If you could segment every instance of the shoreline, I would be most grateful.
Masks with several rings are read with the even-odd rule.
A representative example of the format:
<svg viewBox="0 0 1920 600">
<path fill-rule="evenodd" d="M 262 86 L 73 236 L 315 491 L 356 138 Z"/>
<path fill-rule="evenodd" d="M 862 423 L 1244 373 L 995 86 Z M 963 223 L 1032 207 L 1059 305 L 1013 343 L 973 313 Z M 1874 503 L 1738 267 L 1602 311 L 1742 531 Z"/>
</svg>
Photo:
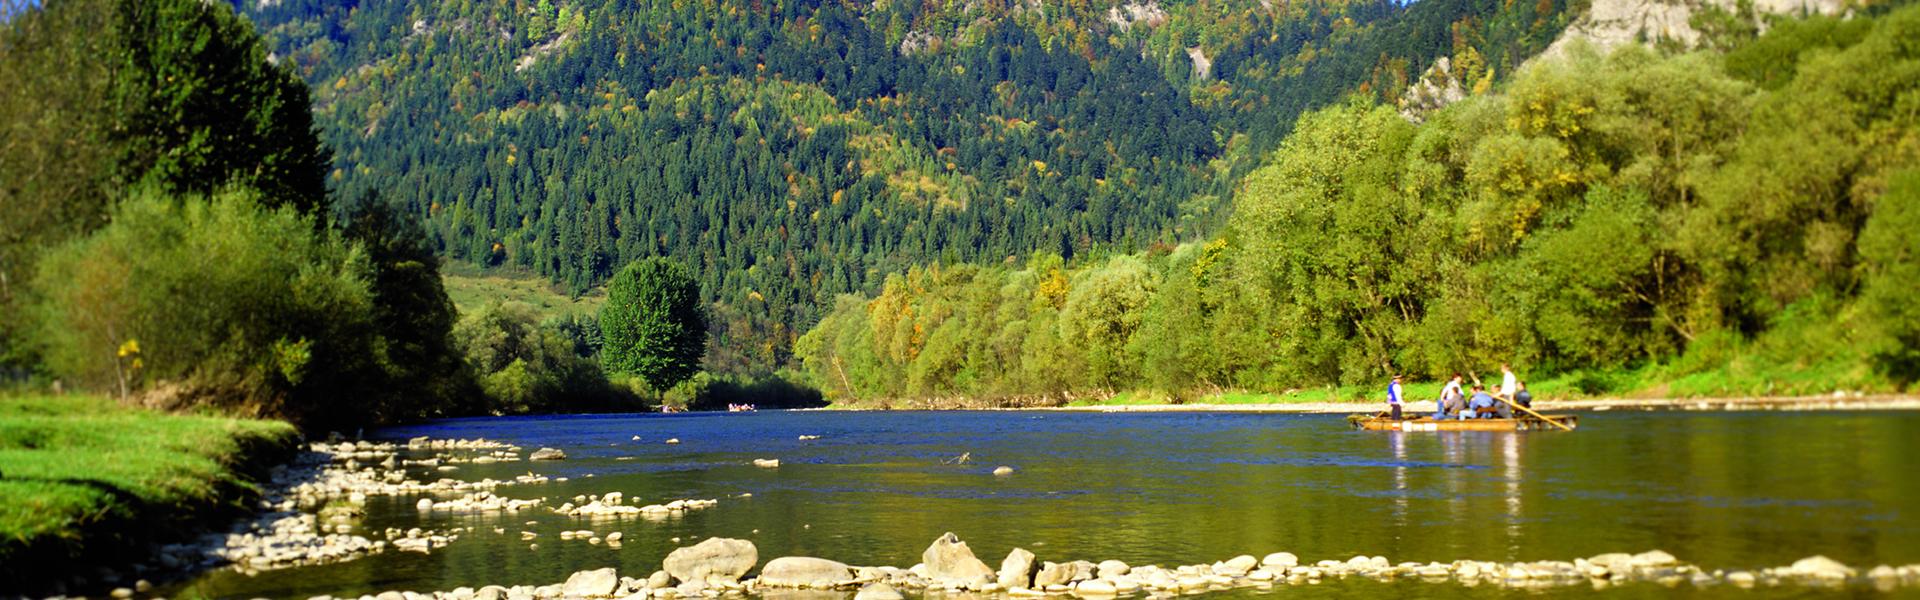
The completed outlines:
<svg viewBox="0 0 1920 600">
<path fill-rule="evenodd" d="M 1693 398 L 1602 398 L 1535 401 L 1532 408 L 1539 411 L 1570 411 L 1603 412 L 1617 410 L 1751 411 L 1760 410 L 1783 411 L 1920 410 L 1920 396 L 1889 394 L 1863 395 L 1845 395 Z M 1309 402 L 1146 404 L 1103 404 L 999 407 L 971 406 L 964 402 L 945 405 L 926 403 L 908 408 L 852 407 L 830 407 L 814 410 L 863 411 L 936 410 L 1038 411 L 1115 413 L 1143 412 L 1226 412 L 1316 414 L 1351 414 L 1385 411 L 1385 401 L 1363 402 Z M 1419 400 L 1406 403 L 1404 410 L 1410 414 L 1433 413 L 1437 408 L 1434 400 Z"/>
</svg>

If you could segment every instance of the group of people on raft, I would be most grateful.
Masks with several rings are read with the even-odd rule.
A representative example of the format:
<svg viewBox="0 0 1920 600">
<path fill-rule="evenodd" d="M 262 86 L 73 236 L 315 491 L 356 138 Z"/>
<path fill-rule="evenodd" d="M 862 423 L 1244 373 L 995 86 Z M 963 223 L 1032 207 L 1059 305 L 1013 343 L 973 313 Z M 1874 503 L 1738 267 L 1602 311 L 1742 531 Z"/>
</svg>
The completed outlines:
<svg viewBox="0 0 1920 600">
<path fill-rule="evenodd" d="M 1511 418 L 1515 406 L 1530 408 L 1532 396 L 1507 363 L 1501 364 L 1502 382 L 1489 392 L 1476 375 L 1472 376 L 1471 395 L 1467 394 L 1462 375 L 1456 372 L 1445 385 L 1437 402 L 1437 407 L 1433 420 L 1489 418 Z M 1403 420 L 1403 395 L 1400 375 L 1394 375 L 1387 390 L 1389 408 L 1391 419 Z"/>
</svg>

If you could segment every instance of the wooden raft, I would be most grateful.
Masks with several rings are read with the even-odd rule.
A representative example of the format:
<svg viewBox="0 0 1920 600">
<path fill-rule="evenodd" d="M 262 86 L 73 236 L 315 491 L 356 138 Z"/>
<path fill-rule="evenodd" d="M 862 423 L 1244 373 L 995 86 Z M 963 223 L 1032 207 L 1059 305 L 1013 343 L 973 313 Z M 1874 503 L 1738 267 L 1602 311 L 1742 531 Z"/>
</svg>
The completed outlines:
<svg viewBox="0 0 1920 600">
<path fill-rule="evenodd" d="M 1571 429 L 1577 427 L 1578 415 L 1544 415 L 1545 419 L 1526 416 L 1502 419 L 1498 418 L 1468 419 L 1464 420 L 1450 419 L 1437 421 L 1427 416 L 1399 420 L 1377 415 L 1352 415 L 1347 419 L 1355 429 L 1371 431 L 1394 431 L 1417 432 L 1444 431 L 1518 431 L 1553 430 L 1558 428 L 1549 419 Z"/>
</svg>

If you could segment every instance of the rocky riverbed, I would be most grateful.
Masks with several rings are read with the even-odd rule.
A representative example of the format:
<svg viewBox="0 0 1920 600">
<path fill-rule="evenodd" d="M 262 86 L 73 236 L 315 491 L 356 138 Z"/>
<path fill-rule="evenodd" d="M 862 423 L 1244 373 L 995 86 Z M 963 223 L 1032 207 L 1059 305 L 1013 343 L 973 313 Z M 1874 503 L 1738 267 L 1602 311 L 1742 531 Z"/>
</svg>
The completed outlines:
<svg viewBox="0 0 1920 600">
<path fill-rule="evenodd" d="M 431 592 L 392 591 L 361 596 L 357 600 L 542 600 L 558 598 L 620 598 L 628 600 L 762 596 L 775 597 L 788 590 L 834 591 L 859 600 L 901 600 L 905 595 L 962 592 L 994 597 L 1163 598 L 1243 588 L 1270 588 L 1357 577 L 1382 580 L 1407 579 L 1435 584 L 1488 585 L 1522 588 L 1589 586 L 1597 589 L 1636 583 L 1681 587 L 1733 586 L 1743 588 L 1786 586 L 1855 587 L 1885 591 L 1920 584 L 1920 565 L 1880 566 L 1863 571 L 1817 555 L 1784 566 L 1748 571 L 1711 570 L 1684 562 L 1666 552 L 1614 553 L 1570 560 L 1505 563 L 1464 560 L 1445 562 L 1394 562 L 1380 556 L 1306 562 L 1289 552 L 1237 556 L 1216 562 L 1166 567 L 1155 565 L 1132 566 L 1117 560 L 1045 562 L 1026 549 L 1013 548 L 996 569 L 977 557 L 967 544 L 950 532 L 938 538 L 922 553 L 922 562 L 909 567 L 857 566 L 817 557 L 781 557 L 766 561 L 755 578 L 746 577 L 760 561 L 756 547 L 748 540 L 713 538 L 674 550 L 664 558 L 660 569 L 644 577 L 624 577 L 611 568 L 578 571 L 562 582 L 538 586 L 488 586 Z"/>
</svg>

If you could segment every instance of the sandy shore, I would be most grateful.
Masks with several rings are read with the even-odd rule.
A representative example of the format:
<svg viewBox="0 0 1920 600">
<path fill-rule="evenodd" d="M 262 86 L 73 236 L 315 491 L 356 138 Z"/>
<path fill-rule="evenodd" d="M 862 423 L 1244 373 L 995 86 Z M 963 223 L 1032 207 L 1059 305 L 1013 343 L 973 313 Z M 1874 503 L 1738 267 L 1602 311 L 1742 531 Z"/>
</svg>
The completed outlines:
<svg viewBox="0 0 1920 600">
<path fill-rule="evenodd" d="M 1894 395 L 1841 395 L 1833 396 L 1710 398 L 1610 398 L 1571 400 L 1544 400 L 1535 402 L 1533 408 L 1540 411 L 1680 410 L 1920 410 L 1920 396 Z M 1351 414 L 1385 410 L 1385 403 L 1331 402 L 1284 403 L 1103 405 L 1011 410 L 1045 410 L 1103 412 L 1256 412 L 1325 414 Z M 1435 402 L 1429 400 L 1409 402 L 1404 410 L 1409 414 L 1431 413 L 1436 409 Z"/>
</svg>

